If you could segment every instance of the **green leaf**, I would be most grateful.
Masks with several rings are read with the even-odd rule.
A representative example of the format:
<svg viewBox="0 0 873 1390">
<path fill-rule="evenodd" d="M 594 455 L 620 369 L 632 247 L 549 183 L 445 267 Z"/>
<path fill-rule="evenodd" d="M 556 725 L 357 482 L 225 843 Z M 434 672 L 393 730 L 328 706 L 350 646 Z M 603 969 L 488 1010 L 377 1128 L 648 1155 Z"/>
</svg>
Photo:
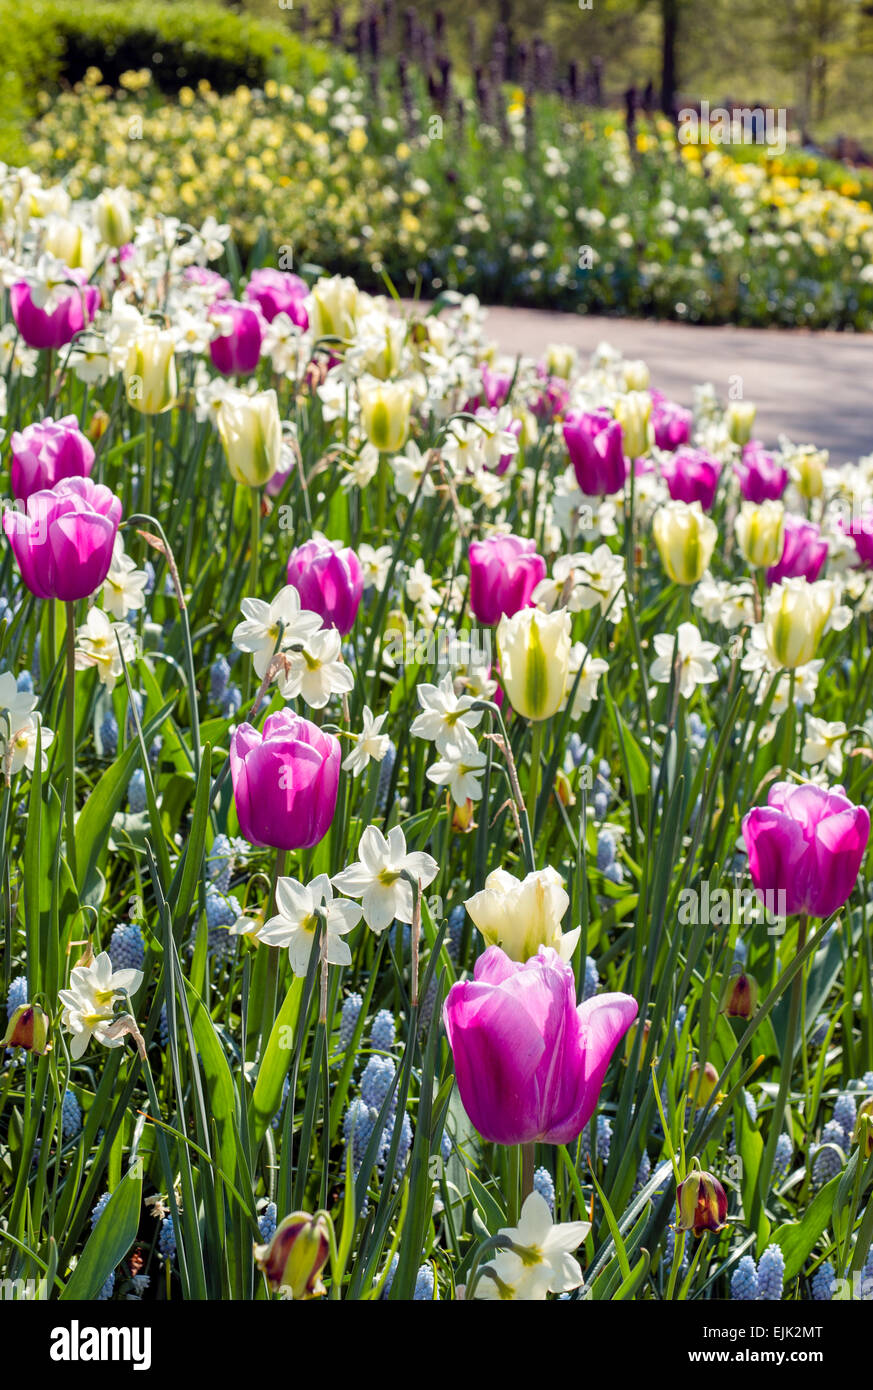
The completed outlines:
<svg viewBox="0 0 873 1390">
<path fill-rule="evenodd" d="M 272 1028 L 264 1056 L 259 1069 L 252 1100 L 254 1139 L 260 1141 L 267 1127 L 280 1108 L 284 1081 L 292 1062 L 294 1050 L 288 1039 L 296 1030 L 304 982 L 302 977 L 294 977 Z"/>
<path fill-rule="evenodd" d="M 89 1238 L 73 1273 L 59 1296 L 61 1300 L 91 1301 L 95 1299 L 106 1280 L 129 1251 L 136 1237 L 140 1218 L 142 1179 L 139 1167 L 135 1166 L 129 1170 L 111 1196 Z"/>
<path fill-rule="evenodd" d="M 838 1175 L 824 1186 L 805 1209 L 802 1221 L 784 1223 L 773 1232 L 772 1241 L 780 1246 L 785 1260 L 785 1281 L 789 1281 L 797 1275 L 831 1219 L 842 1175 Z"/>
</svg>

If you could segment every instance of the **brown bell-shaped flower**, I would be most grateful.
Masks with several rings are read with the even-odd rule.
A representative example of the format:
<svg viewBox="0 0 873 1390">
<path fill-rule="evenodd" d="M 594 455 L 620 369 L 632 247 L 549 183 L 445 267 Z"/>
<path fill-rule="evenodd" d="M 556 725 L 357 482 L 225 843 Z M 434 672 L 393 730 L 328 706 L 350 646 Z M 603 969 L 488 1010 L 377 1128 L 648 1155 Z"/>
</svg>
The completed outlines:
<svg viewBox="0 0 873 1390">
<path fill-rule="evenodd" d="M 742 972 L 730 977 L 722 995 L 720 1010 L 729 1017 L 748 1019 L 756 1013 L 758 997 L 758 985 L 753 977 Z"/>
<path fill-rule="evenodd" d="M 0 1043 L 0 1047 L 19 1047 L 39 1055 L 46 1053 L 48 1049 L 49 1020 L 43 1009 L 37 1004 L 26 1003 L 18 1007 L 10 1017 L 5 1035 Z"/>
<path fill-rule="evenodd" d="M 720 1182 L 710 1173 L 694 1168 L 677 1189 L 678 1218 L 677 1231 L 692 1231 L 697 1238 L 705 1231 L 719 1232 L 726 1227 L 727 1196 Z"/>
</svg>

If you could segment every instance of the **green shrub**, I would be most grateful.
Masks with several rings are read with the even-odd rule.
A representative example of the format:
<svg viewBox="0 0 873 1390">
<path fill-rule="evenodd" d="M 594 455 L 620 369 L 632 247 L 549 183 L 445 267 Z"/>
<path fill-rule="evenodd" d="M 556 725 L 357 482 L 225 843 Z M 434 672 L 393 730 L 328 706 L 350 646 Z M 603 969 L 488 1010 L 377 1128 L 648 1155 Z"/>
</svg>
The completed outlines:
<svg viewBox="0 0 873 1390">
<path fill-rule="evenodd" d="M 242 84 L 260 86 L 270 77 L 283 81 L 319 77 L 338 63 L 327 54 L 302 42 L 280 23 L 238 14 L 202 0 L 186 0 L 182 3 L 148 3 L 144 0 L 121 3 L 116 0 L 77 0 L 75 7 L 61 0 L 35 0 L 25 9 L 18 0 L 0 0 L 0 30 L 4 35 L 4 70 L 0 75 L 0 159 L 18 163 L 25 155 L 22 128 L 34 111 L 37 92 L 80 80 L 90 66 L 99 68 L 106 82 L 114 85 L 123 72 L 148 67 L 162 90 L 171 93 L 205 78 L 220 93 Z M 354 66 L 344 59 L 350 77 Z"/>
</svg>

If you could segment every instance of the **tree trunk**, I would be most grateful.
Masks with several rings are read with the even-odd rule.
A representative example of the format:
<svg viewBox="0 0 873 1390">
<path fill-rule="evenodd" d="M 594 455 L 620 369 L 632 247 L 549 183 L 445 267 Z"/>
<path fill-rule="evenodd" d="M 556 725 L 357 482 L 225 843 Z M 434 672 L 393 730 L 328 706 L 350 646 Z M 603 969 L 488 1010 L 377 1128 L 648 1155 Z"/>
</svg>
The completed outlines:
<svg viewBox="0 0 873 1390">
<path fill-rule="evenodd" d="M 678 31 L 678 18 L 679 0 L 661 0 L 662 30 L 661 110 L 668 116 L 673 116 L 675 108 L 677 74 L 676 69 L 676 50 Z"/>
</svg>

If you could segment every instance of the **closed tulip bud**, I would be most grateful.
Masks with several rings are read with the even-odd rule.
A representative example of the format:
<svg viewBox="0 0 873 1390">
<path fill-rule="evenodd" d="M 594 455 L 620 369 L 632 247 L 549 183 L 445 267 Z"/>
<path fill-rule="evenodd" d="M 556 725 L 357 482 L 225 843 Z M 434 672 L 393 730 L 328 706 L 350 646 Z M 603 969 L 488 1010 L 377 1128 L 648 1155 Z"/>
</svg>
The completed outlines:
<svg viewBox="0 0 873 1390">
<path fill-rule="evenodd" d="M 110 423 L 110 417 L 108 413 L 102 409 L 98 409 L 93 412 L 86 434 L 92 443 L 96 443 L 106 432 Z"/>
<path fill-rule="evenodd" d="M 102 241 L 109 246 L 117 248 L 131 241 L 133 234 L 133 224 L 127 190 L 120 188 L 104 190 L 94 202 L 94 210 L 97 227 Z"/>
<path fill-rule="evenodd" d="M 771 912 L 775 901 L 780 918 L 802 914 L 825 918 L 843 906 L 854 886 L 868 844 L 870 821 L 868 810 L 851 802 L 840 787 L 830 789 L 810 783 L 800 784 L 777 782 L 770 787 L 767 806 L 754 808 L 743 818 L 742 833 L 749 860 L 749 868 L 754 887 Z"/>
<path fill-rule="evenodd" d="M 475 618 L 483 624 L 494 625 L 505 615 L 511 616 L 532 603 L 531 594 L 545 576 L 547 568 L 545 560 L 537 554 L 535 540 L 509 535 L 497 535 L 471 542 L 469 550 L 470 576 L 470 607 Z"/>
<path fill-rule="evenodd" d="M 780 501 L 769 500 L 760 504 L 744 503 L 735 521 L 735 532 L 740 550 L 747 563 L 754 568 L 768 568 L 777 564 L 781 557 L 784 545 L 784 507 Z"/>
<path fill-rule="evenodd" d="M 354 336 L 360 293 L 353 280 L 345 277 L 336 276 L 319 279 L 312 288 L 311 293 L 303 303 L 308 315 L 310 330 L 316 340 L 323 337 L 336 337 L 349 340 Z"/>
<path fill-rule="evenodd" d="M 92 272 L 95 256 L 94 238 L 92 234 L 78 222 L 66 217 L 54 217 L 48 223 L 44 241 L 44 249 L 67 265 L 71 269 Z"/>
<path fill-rule="evenodd" d="M 858 1145 L 865 1160 L 870 1158 L 873 1153 L 873 1096 L 862 1103 L 858 1110 L 857 1119 L 853 1137 L 853 1142 Z"/>
<path fill-rule="evenodd" d="M 564 420 L 562 428 L 564 438 L 579 487 L 586 496 L 602 496 L 611 495 L 624 489 L 627 471 L 622 425 L 603 411 L 570 411 Z"/>
<path fill-rule="evenodd" d="M 828 457 L 827 452 L 810 449 L 800 451 L 791 461 L 790 470 L 792 479 L 803 498 L 810 499 L 820 497 L 824 489 L 824 471 Z"/>
<path fill-rule="evenodd" d="M 733 442 L 742 446 L 749 442 L 756 415 L 756 407 L 754 403 L 740 401 L 729 403 L 725 417 L 729 435 Z"/>
<path fill-rule="evenodd" d="M 313 1216 L 305 1212 L 295 1212 L 285 1218 L 278 1226 L 269 1244 L 254 1246 L 254 1258 L 257 1265 L 265 1274 L 272 1288 L 288 1290 L 293 1300 L 308 1300 L 321 1296 L 325 1291 L 321 1278 L 321 1273 L 330 1255 L 330 1217 L 322 1211 Z"/>
<path fill-rule="evenodd" d="M 24 511 L 4 510 L 2 520 L 3 528 L 11 545 L 25 584 L 36 597 L 73 601 L 89 596 L 102 586 L 109 571 L 122 512 L 121 502 L 103 485 L 93 483 L 90 478 L 75 476 L 62 479 L 54 488 L 37 491 L 28 496 Z"/>
<path fill-rule="evenodd" d="M 614 415 L 622 427 L 624 453 L 628 458 L 633 459 L 647 452 L 650 447 L 653 437 L 650 425 L 652 402 L 648 393 L 643 391 L 632 391 L 615 401 Z"/>
<path fill-rule="evenodd" d="M 279 313 L 285 313 L 295 325 L 303 329 L 308 328 L 308 316 L 304 306 L 308 293 L 307 285 L 298 275 L 268 267 L 252 271 L 245 293 L 246 300 L 257 303 L 266 321 L 271 323 Z"/>
<path fill-rule="evenodd" d="M 173 335 L 151 323 L 146 323 L 130 343 L 123 375 L 128 403 L 141 414 L 152 415 L 163 413 L 171 408 L 176 402 L 178 391 Z"/>
<path fill-rule="evenodd" d="M 625 1041 L 624 1062 L 629 1065 L 631 1060 L 637 1031 L 640 1026 L 639 1022 L 635 1022 L 629 1030 Z M 642 1037 L 638 1065 L 639 1071 L 643 1068 L 647 1044 L 651 1028 L 651 1021 L 646 1019 L 642 1025 Z"/>
<path fill-rule="evenodd" d="M 56 350 L 64 346 L 93 321 L 100 303 L 100 289 L 88 283 L 84 270 L 59 266 L 48 286 L 54 293 L 56 307 L 50 310 L 38 306 L 34 301 L 31 285 L 26 281 L 15 282 L 9 290 L 10 304 L 15 324 L 25 343 L 30 347 L 42 350 Z"/>
<path fill-rule="evenodd" d="M 369 442 L 382 452 L 398 453 L 403 447 L 408 437 L 413 392 L 411 385 L 405 382 L 386 383 L 360 387 L 360 401 L 363 423 Z"/>
<path fill-rule="evenodd" d="M 486 878 L 484 888 L 465 902 L 467 912 L 489 946 L 499 946 L 512 960 L 523 962 L 536 955 L 540 945 L 552 947 L 566 961 L 571 958 L 581 933 L 581 927 L 563 935 L 561 923 L 571 901 L 555 868 L 548 867 L 519 880 L 504 869 L 493 870 Z"/>
<path fill-rule="evenodd" d="M 695 1168 L 677 1188 L 677 1200 L 678 1210 L 677 1231 L 692 1231 L 695 1237 L 699 1237 L 706 1231 L 717 1233 L 727 1226 L 727 1197 L 723 1186 L 712 1174 Z"/>
<path fill-rule="evenodd" d="M 48 417 L 12 434 L 10 476 L 13 495 L 23 501 L 39 490 L 52 488 L 65 477 L 89 477 L 95 456 L 92 445 L 79 430 L 77 416 L 71 415 L 55 421 Z"/>
<path fill-rule="evenodd" d="M 753 977 L 741 973 L 730 977 L 722 995 L 720 1010 L 729 1017 L 748 1019 L 753 1016 L 757 1008 L 758 986 Z"/>
<path fill-rule="evenodd" d="M 655 444 L 659 449 L 671 451 L 689 443 L 693 421 L 692 412 L 671 401 L 658 392 L 652 392 L 651 431 Z"/>
<path fill-rule="evenodd" d="M 262 487 L 278 471 L 281 460 L 282 434 L 276 393 L 273 389 L 251 395 L 239 390 L 230 391 L 221 399 L 217 414 L 217 425 L 229 470 L 235 481 L 253 487 Z"/>
<path fill-rule="evenodd" d="M 230 742 L 230 762 L 234 801 L 241 832 L 252 845 L 287 850 L 313 847 L 321 841 L 331 826 L 336 807 L 341 757 L 339 740 L 310 722 L 294 715 L 288 708 L 267 716 L 261 732 L 246 722 L 237 726 Z"/>
<path fill-rule="evenodd" d="M 20 1047 L 41 1056 L 48 1051 L 49 1018 L 39 1005 L 26 1003 L 16 1008 L 9 1020 L 5 1036 L 0 1041 L 0 1047 Z"/>
<path fill-rule="evenodd" d="M 792 670 L 813 660 L 836 603 L 835 587 L 831 581 L 821 580 L 811 583 L 803 578 L 785 580 L 771 589 L 764 604 L 764 633 L 768 655 L 776 668 Z"/>
<path fill-rule="evenodd" d="M 688 1094 L 691 1099 L 695 1109 L 700 1109 L 705 1105 L 713 1093 L 718 1080 L 718 1073 L 714 1065 L 708 1062 L 701 1068 L 699 1063 L 694 1063 L 690 1069 L 688 1083 Z"/>
<path fill-rule="evenodd" d="M 319 615 L 325 625 L 335 628 L 345 636 L 354 625 L 363 592 L 363 578 L 358 558 L 354 551 L 338 542 L 331 542 L 321 536 L 316 536 L 295 549 L 289 558 L 287 569 L 288 583 L 298 590 L 304 608 Z"/>
<path fill-rule="evenodd" d="M 630 392 L 646 391 L 649 387 L 650 381 L 650 371 L 645 361 L 641 360 L 629 360 L 624 362 L 622 369 L 626 390 Z"/>
<path fill-rule="evenodd" d="M 563 702 L 569 670 L 571 647 L 570 616 L 566 609 L 545 614 L 536 609 L 524 609 L 511 616 L 503 616 L 498 624 L 496 638 L 503 684 L 514 711 L 533 721 L 547 719 L 557 712 Z"/>
<path fill-rule="evenodd" d="M 658 509 L 653 519 L 652 529 L 664 569 L 672 581 L 683 585 L 697 584 L 708 567 L 718 533 L 716 523 L 704 514 L 699 502 L 687 503 L 680 501 L 671 501 Z"/>
<path fill-rule="evenodd" d="M 550 344 L 546 351 L 545 365 L 547 373 L 561 378 L 568 381 L 574 370 L 577 355 L 574 347 L 562 344 Z"/>
</svg>

